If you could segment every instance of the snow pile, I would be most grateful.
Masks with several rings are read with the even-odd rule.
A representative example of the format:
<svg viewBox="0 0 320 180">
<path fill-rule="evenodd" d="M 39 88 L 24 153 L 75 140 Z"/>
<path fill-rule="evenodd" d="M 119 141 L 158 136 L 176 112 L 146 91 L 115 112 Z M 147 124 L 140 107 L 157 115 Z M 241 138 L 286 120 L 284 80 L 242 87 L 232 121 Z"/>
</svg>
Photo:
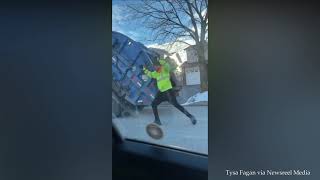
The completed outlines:
<svg viewBox="0 0 320 180">
<path fill-rule="evenodd" d="M 208 101 L 208 91 L 204 91 L 206 92 L 198 93 L 192 96 L 183 104 L 181 105 L 188 105 L 199 102 Z"/>
</svg>

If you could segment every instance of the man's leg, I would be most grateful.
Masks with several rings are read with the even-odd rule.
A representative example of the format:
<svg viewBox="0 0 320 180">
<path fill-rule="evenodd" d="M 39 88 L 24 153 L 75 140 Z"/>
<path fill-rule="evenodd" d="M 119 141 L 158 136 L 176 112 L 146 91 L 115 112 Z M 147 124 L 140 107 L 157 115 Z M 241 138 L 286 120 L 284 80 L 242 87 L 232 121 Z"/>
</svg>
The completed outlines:
<svg viewBox="0 0 320 180">
<path fill-rule="evenodd" d="M 153 99 L 152 106 L 153 112 L 155 119 L 155 121 L 154 122 L 159 125 L 161 125 L 161 123 L 158 112 L 157 107 L 163 100 L 162 101 L 163 97 L 161 96 L 163 96 L 161 92 L 159 92 L 154 100 Z"/>
<path fill-rule="evenodd" d="M 192 123 L 195 124 L 196 124 L 196 120 L 194 116 L 189 113 L 185 108 L 178 103 L 175 96 L 174 95 L 172 91 L 171 91 L 167 93 L 168 99 L 170 103 L 183 113 L 188 117 L 190 118 Z"/>
</svg>

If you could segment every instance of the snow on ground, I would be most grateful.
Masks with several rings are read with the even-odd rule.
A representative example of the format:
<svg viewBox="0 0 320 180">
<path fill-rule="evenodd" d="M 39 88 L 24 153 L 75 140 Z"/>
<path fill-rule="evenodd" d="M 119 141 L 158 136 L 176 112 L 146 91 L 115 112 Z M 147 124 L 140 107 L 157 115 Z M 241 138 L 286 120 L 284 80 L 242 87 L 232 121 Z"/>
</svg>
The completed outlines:
<svg viewBox="0 0 320 180">
<path fill-rule="evenodd" d="M 190 97 L 183 105 L 182 103 L 183 107 L 185 105 L 189 105 L 194 103 L 208 101 L 208 91 L 206 91 L 204 92 L 195 94 L 195 95 Z"/>
</svg>

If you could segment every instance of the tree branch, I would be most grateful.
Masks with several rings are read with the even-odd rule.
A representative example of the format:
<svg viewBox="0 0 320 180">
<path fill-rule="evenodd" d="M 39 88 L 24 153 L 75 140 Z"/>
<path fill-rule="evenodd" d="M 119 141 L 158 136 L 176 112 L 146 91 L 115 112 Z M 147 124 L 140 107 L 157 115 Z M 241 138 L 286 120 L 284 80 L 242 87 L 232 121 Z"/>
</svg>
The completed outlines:
<svg viewBox="0 0 320 180">
<path fill-rule="evenodd" d="M 195 41 L 198 42 L 199 40 L 199 35 L 197 26 L 195 20 L 192 9 L 191 4 L 189 1 L 190 0 L 185 0 L 185 1 L 187 4 L 189 11 L 191 15 L 190 18 L 191 18 L 191 22 L 195 30 Z"/>
<path fill-rule="evenodd" d="M 190 37 L 195 40 L 196 44 L 203 40 L 207 31 L 207 13 L 204 15 L 202 15 L 203 8 L 205 8 L 204 4 L 207 4 L 207 0 L 159 0 L 138 0 L 127 6 L 132 10 L 132 15 L 136 16 L 137 19 L 140 18 L 145 26 L 151 30 L 155 40 L 160 40 L 164 41 L 173 40 L 182 42 L 181 37 Z"/>
</svg>

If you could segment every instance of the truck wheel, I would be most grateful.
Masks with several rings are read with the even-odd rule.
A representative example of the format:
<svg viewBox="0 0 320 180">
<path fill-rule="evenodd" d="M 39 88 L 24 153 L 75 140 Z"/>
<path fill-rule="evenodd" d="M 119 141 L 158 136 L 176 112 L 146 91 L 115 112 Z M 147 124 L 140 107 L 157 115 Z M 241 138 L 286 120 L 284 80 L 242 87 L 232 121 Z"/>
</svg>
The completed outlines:
<svg viewBox="0 0 320 180">
<path fill-rule="evenodd" d="M 128 117 L 132 114 L 128 111 L 122 111 L 121 114 L 122 117 Z"/>
<path fill-rule="evenodd" d="M 113 117 L 120 117 L 122 113 L 122 109 L 120 104 L 119 103 L 119 102 L 116 97 L 113 97 L 112 102 L 112 113 Z"/>
<path fill-rule="evenodd" d="M 141 105 L 139 105 L 138 107 L 137 105 L 137 109 L 139 112 L 142 111 L 145 106 Z"/>
</svg>

